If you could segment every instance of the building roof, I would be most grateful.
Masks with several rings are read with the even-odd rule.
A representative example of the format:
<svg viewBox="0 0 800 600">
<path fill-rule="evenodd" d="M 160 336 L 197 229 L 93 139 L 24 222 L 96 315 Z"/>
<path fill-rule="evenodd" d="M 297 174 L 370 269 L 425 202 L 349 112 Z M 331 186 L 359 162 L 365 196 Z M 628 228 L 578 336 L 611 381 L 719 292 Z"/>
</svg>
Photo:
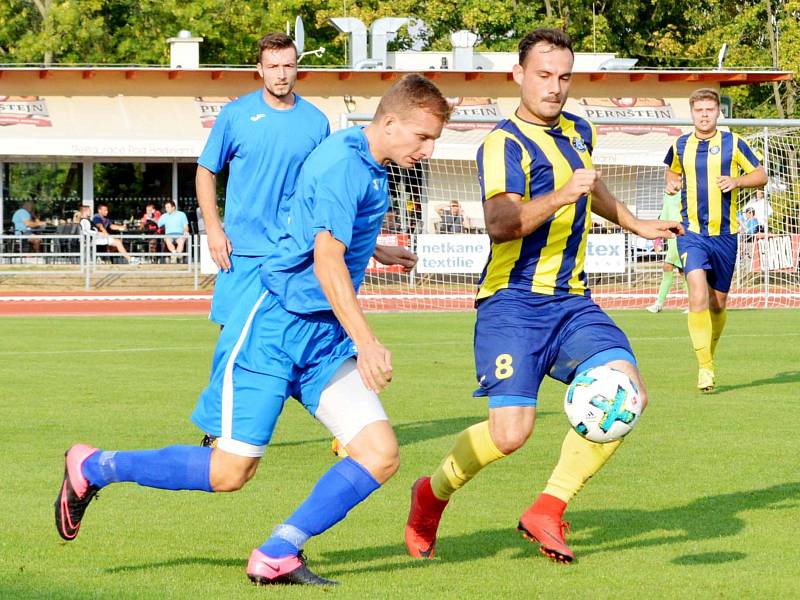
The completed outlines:
<svg viewBox="0 0 800 600">
<path fill-rule="evenodd" d="M 100 65 L 62 66 L 20 66 L 0 64 L 0 88 L 4 82 L 20 78 L 46 80 L 58 77 L 80 80 L 90 80 L 99 76 L 125 80 L 136 80 L 155 78 L 170 81 L 192 79 L 217 80 L 256 80 L 261 79 L 254 67 L 208 66 L 192 69 L 174 69 L 167 67 L 143 66 L 104 66 Z M 715 70 L 675 69 L 632 69 L 628 70 L 596 70 L 576 71 L 573 77 L 590 81 L 663 82 L 693 82 L 711 84 L 715 83 L 722 87 L 792 80 L 792 71 L 760 70 Z M 323 77 L 342 80 L 365 79 L 393 80 L 405 73 L 413 71 L 377 69 L 321 68 L 301 68 L 298 75 L 299 80 Z M 461 79 L 466 81 L 511 79 L 511 72 L 479 70 L 459 71 L 449 69 L 424 70 L 422 74 L 431 79 Z"/>
</svg>

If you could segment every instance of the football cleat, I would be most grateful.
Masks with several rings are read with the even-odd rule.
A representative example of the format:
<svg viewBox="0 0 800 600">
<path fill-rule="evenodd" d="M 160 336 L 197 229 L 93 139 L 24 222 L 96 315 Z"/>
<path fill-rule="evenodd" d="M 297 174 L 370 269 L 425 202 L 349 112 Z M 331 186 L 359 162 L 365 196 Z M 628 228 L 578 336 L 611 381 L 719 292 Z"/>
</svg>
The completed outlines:
<svg viewBox="0 0 800 600">
<path fill-rule="evenodd" d="M 435 497 L 431 488 L 429 477 L 421 477 L 413 485 L 411 491 L 411 506 L 405 529 L 405 543 L 409 553 L 412 557 L 430 559 L 434 557 L 437 531 L 442 514 L 448 502 Z"/>
<path fill-rule="evenodd" d="M 207 447 L 216 448 L 218 438 L 210 434 L 205 434 L 203 438 L 200 443 L 200 447 Z"/>
<path fill-rule="evenodd" d="M 345 458 L 349 456 L 349 455 L 344 445 L 341 444 L 337 438 L 332 438 L 331 449 L 334 455 L 341 458 Z"/>
<path fill-rule="evenodd" d="M 569 563 L 573 561 L 575 555 L 565 543 L 564 532 L 569 530 L 569 524 L 549 514 L 534 512 L 530 508 L 520 518 L 517 528 L 525 538 L 539 543 L 541 552 L 555 561 L 563 563 Z"/>
<path fill-rule="evenodd" d="M 306 560 L 302 551 L 298 555 L 275 559 L 267 556 L 258 549 L 254 549 L 250 556 L 246 570 L 248 578 L 256 585 L 271 585 L 275 584 L 292 585 L 306 585 L 329 586 L 338 585 L 337 581 L 326 579 L 314 574 L 306 565 Z"/>
<path fill-rule="evenodd" d="M 663 308 L 664 307 L 660 304 L 656 303 L 646 308 L 647 311 L 653 314 L 656 314 L 662 312 Z"/>
<path fill-rule="evenodd" d="M 697 387 L 701 392 L 708 393 L 713 392 L 715 385 L 715 377 L 714 372 L 710 369 L 704 368 L 700 368 L 698 372 L 698 380 Z"/>
<path fill-rule="evenodd" d="M 75 444 L 65 454 L 65 467 L 64 476 L 61 488 L 55 503 L 55 522 L 58 533 L 64 540 L 72 541 L 78 534 L 82 518 L 89 503 L 96 495 L 99 488 L 90 484 L 81 471 L 81 467 L 86 458 L 95 453 L 98 449 L 82 444 Z"/>
</svg>

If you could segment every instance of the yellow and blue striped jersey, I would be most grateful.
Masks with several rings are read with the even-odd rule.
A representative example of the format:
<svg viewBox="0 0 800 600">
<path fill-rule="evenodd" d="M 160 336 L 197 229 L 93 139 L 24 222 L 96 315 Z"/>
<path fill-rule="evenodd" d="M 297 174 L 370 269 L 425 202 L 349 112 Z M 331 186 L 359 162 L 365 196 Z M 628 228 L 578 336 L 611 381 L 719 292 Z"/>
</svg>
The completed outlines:
<svg viewBox="0 0 800 600">
<path fill-rule="evenodd" d="M 477 154 L 477 164 L 484 203 L 501 193 L 520 194 L 523 204 L 563 187 L 577 168 L 592 168 L 591 153 L 597 140 L 593 124 L 583 118 L 564 112 L 555 126 L 551 127 L 526 122 L 515 115 L 499 123 L 485 139 Z M 477 299 L 489 297 L 502 288 L 519 289 L 546 295 L 569 294 L 590 295 L 584 270 L 587 234 L 591 224 L 591 196 L 583 196 L 577 203 L 562 207 L 536 230 L 521 239 L 492 244 L 490 254 L 479 283 Z"/>
<path fill-rule="evenodd" d="M 681 216 L 684 227 L 689 231 L 706 236 L 716 236 L 724 234 L 736 234 L 738 226 L 736 214 L 737 208 L 738 188 L 724 194 L 719 188 L 716 181 L 719 176 L 737 177 L 754 171 L 760 164 L 759 158 L 743 138 L 734 133 L 717 131 L 714 136 L 706 140 L 701 140 L 693 133 L 685 134 L 677 138 L 663 160 L 670 170 L 683 176 L 683 184 L 681 192 Z"/>
</svg>

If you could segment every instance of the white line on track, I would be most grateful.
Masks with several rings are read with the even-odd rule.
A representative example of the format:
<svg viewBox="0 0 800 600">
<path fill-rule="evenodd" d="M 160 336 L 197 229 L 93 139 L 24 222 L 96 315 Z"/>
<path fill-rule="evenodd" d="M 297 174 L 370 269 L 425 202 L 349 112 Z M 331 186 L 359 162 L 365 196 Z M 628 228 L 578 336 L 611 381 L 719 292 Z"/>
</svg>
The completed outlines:
<svg viewBox="0 0 800 600">
<path fill-rule="evenodd" d="M 102 354 L 151 352 L 166 351 L 208 351 L 214 348 L 212 344 L 202 346 L 178 347 L 158 347 L 136 348 L 128 348 L 86 349 L 56 350 L 32 351 L 0 351 L 0 356 L 14 356 L 18 357 L 25 356 L 53 355 L 72 354 Z"/>
<path fill-rule="evenodd" d="M 136 302 L 143 301 L 208 301 L 212 299 L 212 295 L 208 294 L 202 295 L 96 295 L 76 295 L 42 296 L 35 295 L 27 296 L 23 295 L 17 296 L 0 296 L 0 302 L 72 302 L 85 301 L 89 302 L 118 301 Z"/>
</svg>

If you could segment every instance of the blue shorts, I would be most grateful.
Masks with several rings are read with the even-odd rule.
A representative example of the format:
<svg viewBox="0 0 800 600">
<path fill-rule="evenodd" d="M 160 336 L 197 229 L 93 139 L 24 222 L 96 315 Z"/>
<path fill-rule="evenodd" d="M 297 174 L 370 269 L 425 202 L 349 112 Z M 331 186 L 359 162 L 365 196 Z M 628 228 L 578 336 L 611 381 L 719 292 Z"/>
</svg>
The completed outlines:
<svg viewBox="0 0 800 600">
<path fill-rule="evenodd" d="M 332 312 L 309 315 L 298 315 L 285 311 L 274 296 L 261 286 L 259 296 L 251 307 L 241 307 L 234 311 L 222 332 L 216 345 L 209 386 L 201 393 L 191 420 L 206 433 L 256 447 L 263 447 L 269 442 L 286 399 L 293 395 L 313 416 L 317 409 L 322 391 L 345 360 L 356 355 L 356 348 Z"/>
<path fill-rule="evenodd" d="M 266 257 L 261 256 L 248 256 L 230 255 L 231 267 L 230 271 L 219 270 L 215 284 L 209 319 L 225 327 L 236 305 L 242 304 L 251 307 L 259 297 L 261 290 L 260 267 Z"/>
<path fill-rule="evenodd" d="M 677 238 L 679 253 L 684 266 L 684 273 L 699 269 L 705 269 L 708 283 L 713 289 L 727 293 L 730 287 L 735 267 L 738 249 L 738 235 L 703 236 L 696 233 L 687 231 L 686 234 Z"/>
<path fill-rule="evenodd" d="M 584 369 L 596 364 L 588 362 L 595 356 L 603 356 L 600 365 L 619 358 L 636 364 L 629 341 L 608 315 L 587 296 L 571 295 L 550 296 L 515 290 L 501 290 L 478 305 L 474 339 L 476 371 L 479 387 L 473 395 L 477 397 L 488 396 L 490 409 L 505 406 L 536 406 L 539 387 L 545 375 L 565 383 L 570 383 L 580 366 Z"/>
</svg>

